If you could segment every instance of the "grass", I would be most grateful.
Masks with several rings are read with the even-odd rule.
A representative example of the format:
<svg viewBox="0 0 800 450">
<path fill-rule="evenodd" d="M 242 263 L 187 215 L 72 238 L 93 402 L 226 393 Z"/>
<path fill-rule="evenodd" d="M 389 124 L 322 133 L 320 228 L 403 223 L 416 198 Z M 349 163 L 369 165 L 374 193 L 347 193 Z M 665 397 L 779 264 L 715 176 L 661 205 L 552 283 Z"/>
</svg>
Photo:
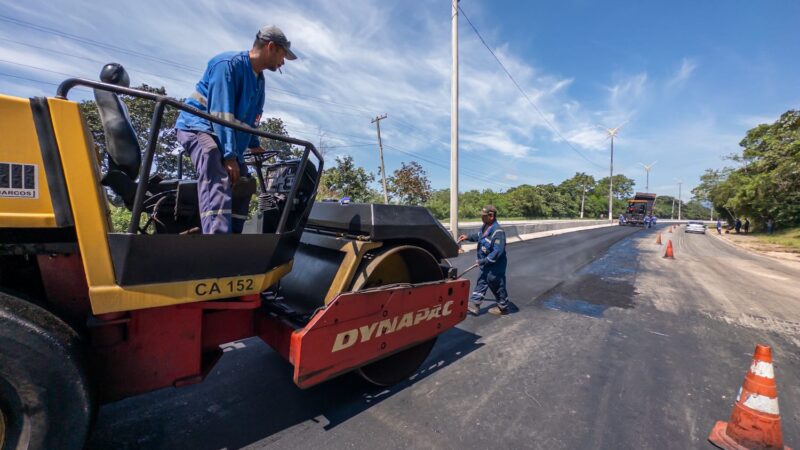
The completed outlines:
<svg viewBox="0 0 800 450">
<path fill-rule="evenodd" d="M 759 241 L 767 243 L 774 244 L 790 248 L 796 251 L 800 251 L 800 227 L 798 227 L 777 231 L 770 235 L 763 233 L 754 234 Z"/>
</svg>

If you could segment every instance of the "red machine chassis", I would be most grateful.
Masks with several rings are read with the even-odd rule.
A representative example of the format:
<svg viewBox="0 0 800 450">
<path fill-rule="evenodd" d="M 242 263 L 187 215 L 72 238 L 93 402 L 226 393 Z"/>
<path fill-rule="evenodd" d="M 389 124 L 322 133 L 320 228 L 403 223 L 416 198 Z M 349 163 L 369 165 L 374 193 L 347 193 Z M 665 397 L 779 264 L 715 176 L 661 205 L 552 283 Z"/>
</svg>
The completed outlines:
<svg viewBox="0 0 800 450">
<path fill-rule="evenodd" d="M 222 355 L 221 344 L 257 335 L 294 365 L 294 381 L 300 388 L 306 388 L 430 339 L 455 326 L 466 317 L 469 282 L 463 279 L 449 280 L 413 285 L 390 286 L 358 292 L 340 294 L 325 307 L 318 310 L 304 326 L 298 326 L 279 314 L 266 312 L 259 296 L 243 297 L 226 301 L 212 301 L 94 316 L 90 314 L 85 283 L 78 283 L 71 289 L 59 289 L 64 279 L 85 280 L 79 256 L 40 256 L 40 267 L 49 303 L 70 318 L 89 317 L 86 328 L 90 346 L 90 370 L 96 382 L 101 401 L 111 401 L 169 386 L 179 386 L 201 381 Z"/>
<path fill-rule="evenodd" d="M 365 291 L 341 294 L 323 309 L 317 311 L 305 327 L 291 331 L 290 338 L 286 340 L 287 324 L 276 316 L 264 315 L 259 323 L 262 338 L 291 362 L 294 367 L 293 381 L 301 388 L 307 388 L 346 372 L 428 340 L 455 326 L 466 317 L 469 282 L 465 280 L 446 280 L 430 283 L 395 287 L 391 286 Z"/>
</svg>

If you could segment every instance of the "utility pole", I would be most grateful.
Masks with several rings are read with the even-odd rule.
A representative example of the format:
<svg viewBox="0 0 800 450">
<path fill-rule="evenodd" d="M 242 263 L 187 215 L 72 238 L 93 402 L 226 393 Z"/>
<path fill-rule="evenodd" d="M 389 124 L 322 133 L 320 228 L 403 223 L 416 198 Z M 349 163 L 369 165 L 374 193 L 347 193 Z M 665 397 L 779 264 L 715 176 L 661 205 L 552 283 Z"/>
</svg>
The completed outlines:
<svg viewBox="0 0 800 450">
<path fill-rule="evenodd" d="M 584 206 L 585 202 L 586 186 L 586 180 L 584 179 L 582 194 L 581 204 L 580 217 L 582 220 L 584 217 Z"/>
<path fill-rule="evenodd" d="M 674 220 L 674 216 L 675 202 L 675 198 L 673 198 L 672 203 L 671 220 Z"/>
<path fill-rule="evenodd" d="M 458 0 L 451 0 L 451 43 L 452 51 L 451 84 L 451 170 L 450 197 L 450 230 L 454 238 L 458 238 L 458 124 Z"/>
<path fill-rule="evenodd" d="M 678 179 L 679 192 L 678 203 L 678 219 L 680 222 L 681 218 L 681 202 L 682 204 L 681 197 L 681 193 L 682 179 Z"/>
<path fill-rule="evenodd" d="M 380 121 L 387 118 L 387 114 L 377 117 L 371 121 L 376 124 L 379 148 L 382 178 L 384 201 L 385 204 L 388 204 L 388 197 L 386 179 L 386 175 L 384 161 L 381 136 L 380 129 Z"/>
<path fill-rule="evenodd" d="M 647 165 L 640 163 L 639 164 L 643 166 L 646 172 L 646 187 L 645 191 L 649 193 L 649 174 L 654 165 L 658 162 L 656 161 L 652 163 L 648 165 Z"/>
</svg>

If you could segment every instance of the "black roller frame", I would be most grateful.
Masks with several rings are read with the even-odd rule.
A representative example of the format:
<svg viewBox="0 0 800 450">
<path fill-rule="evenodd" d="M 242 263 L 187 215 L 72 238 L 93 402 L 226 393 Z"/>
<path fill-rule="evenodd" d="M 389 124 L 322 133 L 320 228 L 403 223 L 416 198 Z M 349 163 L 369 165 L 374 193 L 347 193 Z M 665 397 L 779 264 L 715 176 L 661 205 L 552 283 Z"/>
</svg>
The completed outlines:
<svg viewBox="0 0 800 450">
<path fill-rule="evenodd" d="M 57 98 L 66 100 L 70 89 L 77 86 L 82 86 L 150 100 L 156 102 L 154 114 L 152 118 L 148 143 L 139 173 L 137 188 L 132 210 L 132 217 L 127 232 L 132 235 L 138 232 L 139 219 L 143 210 L 143 204 L 147 186 L 142 180 L 149 180 L 150 172 L 165 106 L 170 106 L 226 127 L 258 136 L 304 147 L 304 152 L 298 170 L 298 174 L 305 173 L 310 153 L 314 154 L 318 161 L 314 192 L 315 196 L 323 168 L 324 161 L 322 156 L 312 143 L 305 141 L 260 130 L 247 126 L 214 117 L 202 111 L 173 98 L 148 92 L 101 82 L 76 78 L 71 78 L 62 82 L 57 88 Z M 285 229 L 291 207 L 286 207 L 282 212 L 275 234 L 282 234 Z M 292 205 L 297 195 L 299 184 L 296 180 L 286 200 L 286 205 Z M 309 202 L 307 209 L 313 207 L 313 202 Z"/>
</svg>

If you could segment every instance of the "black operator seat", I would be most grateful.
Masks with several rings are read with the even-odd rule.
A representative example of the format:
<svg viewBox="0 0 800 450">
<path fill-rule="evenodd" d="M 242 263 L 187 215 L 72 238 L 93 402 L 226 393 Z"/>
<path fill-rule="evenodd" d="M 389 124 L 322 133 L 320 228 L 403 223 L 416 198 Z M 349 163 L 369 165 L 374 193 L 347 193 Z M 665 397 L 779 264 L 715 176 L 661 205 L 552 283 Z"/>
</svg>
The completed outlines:
<svg viewBox="0 0 800 450">
<path fill-rule="evenodd" d="M 132 208 L 136 187 L 136 181 L 141 164 L 141 150 L 125 104 L 112 92 L 94 89 L 94 94 L 103 127 L 108 158 L 108 171 L 103 177 L 100 183 L 110 188 L 121 197 L 128 210 Z M 104 66 L 100 73 L 100 81 L 125 87 L 129 87 L 130 83 L 129 77 L 123 66 L 117 63 L 109 63 Z"/>
</svg>

